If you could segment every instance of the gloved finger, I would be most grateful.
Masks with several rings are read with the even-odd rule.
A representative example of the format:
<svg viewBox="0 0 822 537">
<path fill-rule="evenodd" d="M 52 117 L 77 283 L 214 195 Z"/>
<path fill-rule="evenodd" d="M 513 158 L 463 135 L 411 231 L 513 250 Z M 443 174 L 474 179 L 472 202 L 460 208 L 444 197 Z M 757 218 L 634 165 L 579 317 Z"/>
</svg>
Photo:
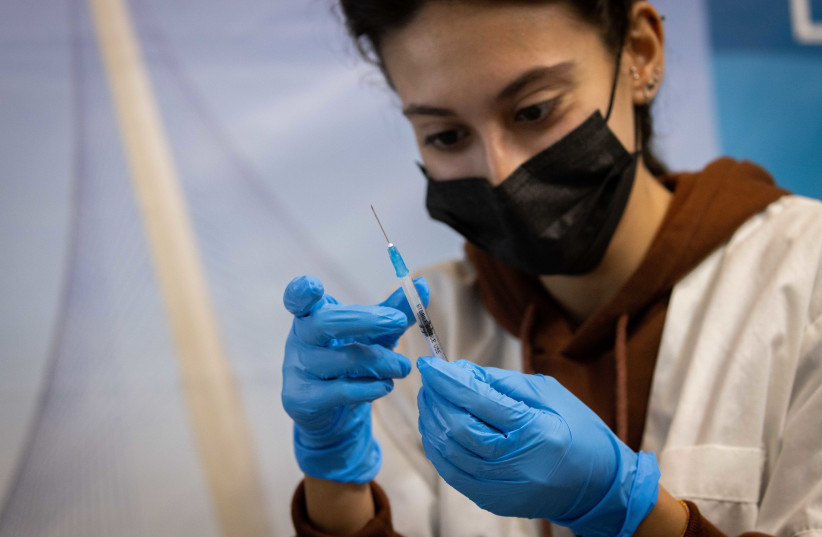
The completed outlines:
<svg viewBox="0 0 822 537">
<path fill-rule="evenodd" d="M 510 434 L 505 434 L 496 428 L 480 420 L 464 409 L 456 406 L 435 392 L 423 387 L 418 394 L 419 420 L 420 426 L 442 438 L 444 443 L 451 442 L 457 443 L 481 459 L 500 459 L 521 447 L 510 439 Z"/>
<path fill-rule="evenodd" d="M 368 343 L 373 338 L 386 334 L 391 334 L 406 327 L 406 316 L 396 309 L 377 306 L 345 305 L 337 305 L 327 304 L 305 317 L 297 317 L 294 321 L 294 331 L 299 338 L 308 343 L 320 346 L 327 345 L 336 340 L 350 339 Z"/>
<path fill-rule="evenodd" d="M 415 323 L 415 318 L 408 301 L 405 297 L 404 291 L 400 288 L 394 292 L 391 296 L 379 305 L 386 307 L 391 307 L 403 312 L 407 319 L 405 327 L 392 333 L 373 338 L 372 342 L 383 346 L 387 348 L 392 349 L 396 346 L 401 336 L 405 333 L 406 329 Z M 422 277 L 415 280 L 415 286 L 424 305 L 428 305 L 429 293 L 427 283 Z"/>
<path fill-rule="evenodd" d="M 309 314 L 315 306 L 320 302 L 324 295 L 324 287 L 318 278 L 308 275 L 304 275 L 295 278 L 289 283 L 284 292 L 283 301 L 284 305 L 288 311 L 297 317 L 301 317 Z"/>
<path fill-rule="evenodd" d="M 311 387 L 305 395 L 306 402 L 318 410 L 325 410 L 354 403 L 371 402 L 388 394 L 393 390 L 394 385 L 392 379 L 334 379 L 330 380 L 318 380 L 311 383 Z"/>
<path fill-rule="evenodd" d="M 430 401 L 434 394 L 423 387 L 418 391 L 417 400 L 418 412 L 419 416 L 418 421 L 421 432 L 423 424 L 431 431 L 435 431 L 443 437 L 449 434 L 448 426 L 440 413 L 440 406 Z"/>
<path fill-rule="evenodd" d="M 414 324 L 415 320 L 414 315 L 402 289 L 398 288 L 384 301 L 379 304 L 381 306 L 394 308 L 399 310 L 406 314 L 408 326 Z M 421 277 L 414 280 L 415 286 L 424 305 L 427 307 L 429 303 L 429 288 L 426 279 Z"/>
<path fill-rule="evenodd" d="M 516 504 L 510 505 L 501 494 L 497 483 L 465 472 L 451 462 L 448 458 L 444 456 L 429 442 L 423 437 L 423 445 L 426 456 L 432 463 L 441 477 L 454 488 L 468 497 L 481 508 L 501 516 L 528 516 L 535 519 L 536 515 L 522 512 L 522 507 Z M 510 490 L 511 486 L 527 486 L 527 482 L 518 480 L 505 482 Z"/>
<path fill-rule="evenodd" d="M 518 429 L 533 419 L 530 407 L 495 390 L 483 380 L 483 368 L 476 366 L 467 368 L 462 365 L 431 357 L 420 357 L 416 363 L 422 377 L 423 385 L 457 407 L 464 409 L 481 420 L 504 433 Z"/>
<path fill-rule="evenodd" d="M 522 477 L 517 472 L 518 468 L 511 457 L 502 456 L 494 458 L 485 458 L 467 449 L 458 442 L 437 430 L 431 430 L 431 425 L 422 419 L 419 424 L 419 428 L 422 438 L 429 443 L 446 460 L 463 472 L 474 477 L 490 481 L 511 481 Z"/>
<path fill-rule="evenodd" d="M 487 504 L 482 497 L 489 493 L 493 495 L 498 495 L 494 487 L 484 479 L 478 478 L 462 470 L 445 457 L 429 440 L 427 436 L 422 436 L 422 445 L 426 457 L 434 466 L 440 476 L 450 485 L 470 498 L 482 508 L 486 508 Z"/>
<path fill-rule="evenodd" d="M 441 477 L 450 485 L 454 488 L 464 493 L 477 487 L 479 483 L 470 475 L 464 472 L 447 460 L 427 436 L 422 436 L 422 442 L 424 450 L 426 456 L 433 465 Z"/>
<path fill-rule="evenodd" d="M 406 357 L 379 345 L 370 345 L 355 343 L 329 347 L 313 347 L 299 341 L 298 345 L 303 355 L 300 359 L 301 366 L 305 372 L 319 379 L 352 378 L 381 379 L 402 378 L 408 375 L 411 369 L 411 363 Z"/>
</svg>

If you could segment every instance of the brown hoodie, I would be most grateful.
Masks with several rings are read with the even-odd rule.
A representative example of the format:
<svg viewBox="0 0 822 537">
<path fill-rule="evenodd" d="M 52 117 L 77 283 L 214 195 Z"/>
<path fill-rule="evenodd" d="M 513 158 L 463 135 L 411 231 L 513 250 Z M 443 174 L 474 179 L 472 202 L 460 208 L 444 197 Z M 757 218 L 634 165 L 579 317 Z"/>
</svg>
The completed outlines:
<svg viewBox="0 0 822 537">
<path fill-rule="evenodd" d="M 665 218 L 643 262 L 616 295 L 581 325 L 576 327 L 564 314 L 535 276 L 515 270 L 501 263 L 471 244 L 466 244 L 466 254 L 477 270 L 479 293 L 487 310 L 504 329 L 522 340 L 524 367 L 525 371 L 553 376 L 596 412 L 633 449 L 638 449 L 643 434 L 651 383 L 669 299 L 673 286 L 723 243 L 747 220 L 787 192 L 776 187 L 768 173 L 753 164 L 725 158 L 712 163 L 703 172 L 678 174 L 663 178 L 663 182 L 674 194 Z M 374 494 L 379 508 L 377 516 L 357 537 L 396 536 L 391 526 L 388 502 L 379 487 L 374 486 Z M 685 536 L 725 536 L 703 518 L 694 504 L 689 503 L 690 519 Z M 297 536 L 319 536 L 304 516 L 304 497 L 298 488 L 292 510 Z M 746 537 L 762 534 L 746 533 Z"/>
</svg>

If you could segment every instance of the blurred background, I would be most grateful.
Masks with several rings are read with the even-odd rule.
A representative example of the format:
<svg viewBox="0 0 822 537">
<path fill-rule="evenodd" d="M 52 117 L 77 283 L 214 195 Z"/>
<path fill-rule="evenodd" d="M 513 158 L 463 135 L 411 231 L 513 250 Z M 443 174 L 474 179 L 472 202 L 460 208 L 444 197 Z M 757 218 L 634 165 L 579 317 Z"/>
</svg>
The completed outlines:
<svg viewBox="0 0 822 537">
<path fill-rule="evenodd" d="M 368 207 L 372 202 L 412 268 L 461 255 L 461 239 L 444 226 L 428 221 L 412 135 L 377 71 L 358 60 L 328 0 L 3 0 L 0 4 L 0 536 L 291 536 L 290 497 L 300 477 L 291 448 L 291 426 L 280 405 L 282 348 L 291 321 L 280 303 L 283 289 L 294 275 L 314 273 L 339 300 L 372 304 L 395 286 L 383 239 Z M 673 170 L 696 170 L 723 153 L 756 161 L 770 170 L 781 185 L 807 196 L 822 197 L 822 0 L 657 0 L 667 26 L 667 74 L 655 108 L 659 149 Z"/>
</svg>

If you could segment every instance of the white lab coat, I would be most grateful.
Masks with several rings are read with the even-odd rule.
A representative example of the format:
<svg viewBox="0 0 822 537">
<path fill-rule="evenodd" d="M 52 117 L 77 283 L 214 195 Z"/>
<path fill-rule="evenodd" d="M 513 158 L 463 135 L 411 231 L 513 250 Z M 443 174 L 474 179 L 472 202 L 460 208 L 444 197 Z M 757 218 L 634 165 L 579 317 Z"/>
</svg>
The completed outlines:
<svg viewBox="0 0 822 537">
<path fill-rule="evenodd" d="M 746 222 L 730 239 L 673 288 L 652 385 L 642 450 L 656 452 L 661 468 L 661 482 L 675 497 L 693 500 L 705 517 L 731 536 L 753 530 L 784 537 L 822 537 L 822 203 L 795 196 L 786 196 Z M 384 465 L 377 479 L 391 499 L 395 529 L 408 537 L 512 537 L 540 535 L 537 521 L 501 518 L 484 511 L 448 486 L 437 474 L 424 455 L 417 430 L 416 396 L 420 381 L 415 369 L 409 379 L 397 382 L 394 393 L 375 404 L 375 430 L 383 448 Z M 423 272 L 431 288 L 431 316 L 450 359 L 468 359 L 481 365 L 521 369 L 520 342 L 501 329 L 486 311 L 473 285 L 476 277 L 469 262 L 445 263 Z M 399 350 L 412 359 L 430 352 L 415 330 L 404 337 Z M 565 528 L 554 528 L 554 536 L 571 535 Z"/>
</svg>

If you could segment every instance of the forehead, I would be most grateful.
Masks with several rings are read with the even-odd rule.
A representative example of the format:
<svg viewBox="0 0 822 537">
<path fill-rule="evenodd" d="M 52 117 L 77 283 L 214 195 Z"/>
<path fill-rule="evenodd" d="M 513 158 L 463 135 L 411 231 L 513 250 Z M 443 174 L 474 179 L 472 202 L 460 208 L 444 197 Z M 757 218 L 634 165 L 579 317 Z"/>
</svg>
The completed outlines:
<svg viewBox="0 0 822 537">
<path fill-rule="evenodd" d="M 441 98 L 446 95 L 457 98 L 466 91 L 475 94 L 482 89 L 492 90 L 528 69 L 538 66 L 549 66 L 570 61 L 584 63 L 598 57 L 604 60 L 607 55 L 596 28 L 578 18 L 564 2 L 488 2 L 434 1 L 428 3 L 410 23 L 384 37 L 381 50 L 386 69 L 402 101 Z"/>
</svg>

